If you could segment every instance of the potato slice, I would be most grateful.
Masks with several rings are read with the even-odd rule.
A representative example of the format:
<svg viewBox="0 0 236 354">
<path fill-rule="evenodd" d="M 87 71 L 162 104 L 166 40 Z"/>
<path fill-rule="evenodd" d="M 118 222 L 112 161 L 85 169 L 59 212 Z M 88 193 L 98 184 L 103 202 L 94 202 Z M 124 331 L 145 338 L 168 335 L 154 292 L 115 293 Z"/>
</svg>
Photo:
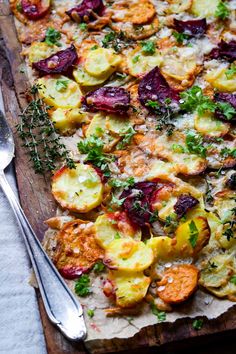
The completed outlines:
<svg viewBox="0 0 236 354">
<path fill-rule="evenodd" d="M 140 228 L 136 227 L 132 225 L 125 212 L 117 212 L 115 213 L 109 213 L 101 215 L 98 217 L 95 223 L 96 240 L 101 247 L 106 248 L 113 240 L 121 238 L 125 238 L 130 237 L 136 240 L 140 241 L 142 234 Z"/>
<path fill-rule="evenodd" d="M 138 47 L 130 52 L 127 56 L 127 64 L 130 76 L 131 75 L 137 77 L 139 77 L 150 71 L 155 67 L 161 65 L 163 61 L 163 57 L 162 57 L 160 52 L 156 51 L 157 52 L 152 55 L 145 55 L 142 51 L 140 47 Z"/>
<path fill-rule="evenodd" d="M 205 114 L 201 116 L 197 114 L 194 119 L 194 128 L 200 133 L 208 137 L 222 137 L 228 133 L 231 125 L 218 119 L 214 117 L 214 115 L 209 113 L 205 113 Z"/>
<path fill-rule="evenodd" d="M 207 73 L 205 76 L 206 81 L 207 81 L 215 88 L 222 92 L 228 92 L 230 93 L 236 91 L 236 74 L 232 75 L 232 77 L 228 78 L 227 79 L 226 73 L 227 69 L 226 67 L 220 68 L 215 70 L 215 69 Z"/>
<path fill-rule="evenodd" d="M 92 166 L 76 163 L 76 169 L 70 169 L 66 167 L 63 167 L 55 173 L 52 179 L 52 192 L 54 197 L 61 206 L 63 208 L 76 212 L 85 213 L 91 210 L 100 205 L 102 201 L 103 191 L 103 185 L 100 177 L 96 171 Z"/>
<path fill-rule="evenodd" d="M 220 2 L 220 0 L 193 0 L 192 3 L 191 12 L 195 15 L 202 18 L 207 17 L 214 17 L 215 13 Z"/>
<path fill-rule="evenodd" d="M 47 75 L 37 80 L 36 82 L 39 86 L 39 95 L 44 99 L 47 104 L 56 108 L 63 108 L 67 109 L 80 107 L 81 103 L 82 94 L 78 84 L 72 80 L 64 76 L 60 75 Z M 63 81 L 67 83 L 63 90 L 57 90 L 57 82 Z"/>
<path fill-rule="evenodd" d="M 226 189 L 215 194 L 214 198 L 215 198 L 214 202 L 214 206 L 220 218 L 222 223 L 232 219 L 233 214 L 232 213 L 232 209 L 236 207 L 236 192 Z"/>
<path fill-rule="evenodd" d="M 82 66 L 80 66 L 74 70 L 73 73 L 74 78 L 76 81 L 78 83 L 83 86 L 94 86 L 99 85 L 106 81 L 110 75 L 104 75 L 104 77 L 97 78 L 90 75 L 86 72 Z"/>
<path fill-rule="evenodd" d="M 193 293 L 197 288 L 199 271 L 195 266 L 188 264 L 183 264 L 179 265 L 176 265 L 170 268 L 165 271 L 161 280 L 156 284 L 158 285 L 157 292 L 158 296 L 166 303 L 175 304 L 180 303 L 187 300 Z"/>
<path fill-rule="evenodd" d="M 152 20 L 153 17 L 155 16 L 156 12 L 154 5 L 148 0 L 129 0 L 129 2 L 125 1 L 119 2 L 113 4 L 112 8 L 114 11 L 114 13 L 112 17 L 112 20 L 118 22 L 129 22 L 136 25 L 141 25 L 146 23 Z"/>
<path fill-rule="evenodd" d="M 147 277 L 141 272 L 128 273 L 124 272 L 116 271 L 111 271 L 108 276 L 108 278 L 112 283 L 114 285 L 116 298 L 116 304 L 121 307 L 124 308 L 134 307 L 135 306 L 144 299 L 151 281 L 151 278 Z"/>
<path fill-rule="evenodd" d="M 29 60 L 30 63 L 37 62 L 43 59 L 45 59 L 47 58 L 58 51 L 58 47 L 56 46 L 50 46 L 45 42 L 33 42 L 27 50 L 27 53 Z"/>
<path fill-rule="evenodd" d="M 78 219 L 65 223 L 57 236 L 57 244 L 55 254 L 53 259 L 56 266 L 62 275 L 68 279 L 72 279 L 77 277 L 81 274 L 89 270 L 97 261 L 102 259 L 104 254 L 102 249 L 98 246 L 95 240 L 93 223 L 83 220 Z"/>
<path fill-rule="evenodd" d="M 164 56 L 162 67 L 161 65 L 161 70 L 164 75 L 175 79 L 179 81 L 188 80 L 190 76 L 193 76 L 195 72 L 197 65 L 196 61 L 192 59 L 179 57 L 181 58 L 176 57 L 172 58 L 167 56 L 165 58 Z"/>
<path fill-rule="evenodd" d="M 94 50 L 90 50 L 87 55 L 85 60 L 84 67 L 87 73 L 92 76 L 98 78 L 103 78 L 103 77 L 108 75 L 110 76 L 115 70 L 120 63 L 121 61 L 121 56 L 114 53 L 114 51 L 110 49 L 100 48 Z"/>
<path fill-rule="evenodd" d="M 128 117 L 122 117 L 119 115 L 114 114 L 110 114 L 106 116 L 106 124 L 105 122 L 106 129 L 107 129 L 112 133 L 116 135 L 119 135 L 125 132 L 130 128 L 132 127 L 132 126 Z"/>
<path fill-rule="evenodd" d="M 51 119 L 54 124 L 56 129 L 59 130 L 62 135 L 65 134 L 69 133 L 74 131 L 79 124 L 86 123 L 88 120 L 87 115 L 86 113 L 81 111 L 77 108 L 67 110 L 60 108 L 57 109 L 51 113 Z"/>
<path fill-rule="evenodd" d="M 173 243 L 173 239 L 169 238 L 171 237 L 163 236 L 159 236 L 161 237 L 153 237 L 147 240 L 146 245 L 152 249 L 153 251 L 154 256 L 156 261 L 163 260 L 167 260 L 174 257 L 175 253 L 174 252 Z"/>
<path fill-rule="evenodd" d="M 125 238 L 121 238 L 113 241 L 107 246 L 106 250 L 104 263 L 110 268 L 120 270 L 122 271 L 135 272 L 141 271 L 149 267 L 152 263 L 154 258 L 152 249 L 144 244 L 144 243 L 140 241 L 136 241 L 132 239 Z"/>
<path fill-rule="evenodd" d="M 166 1 L 170 4 L 169 5 L 167 9 L 167 12 L 172 13 L 181 13 L 188 10 L 191 6 L 192 4 L 192 0 L 168 0 Z"/>
<path fill-rule="evenodd" d="M 180 225 L 177 229 L 175 234 L 176 242 L 174 247 L 176 254 L 182 257 L 196 256 L 201 250 L 209 241 L 211 232 L 207 219 L 203 217 L 199 216 L 188 221 Z"/>
<path fill-rule="evenodd" d="M 85 137 L 90 137 L 92 135 L 98 136 L 102 136 L 105 132 L 105 118 L 106 120 L 105 114 L 101 113 L 96 113 L 98 114 L 95 114 L 88 127 L 85 134 L 87 136 Z"/>
</svg>

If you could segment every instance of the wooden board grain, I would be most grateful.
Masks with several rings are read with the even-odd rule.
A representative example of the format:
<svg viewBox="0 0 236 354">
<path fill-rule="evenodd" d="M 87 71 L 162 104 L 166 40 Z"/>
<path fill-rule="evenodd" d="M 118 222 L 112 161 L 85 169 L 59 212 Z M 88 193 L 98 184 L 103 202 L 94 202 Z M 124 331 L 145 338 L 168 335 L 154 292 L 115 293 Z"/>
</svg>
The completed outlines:
<svg viewBox="0 0 236 354">
<path fill-rule="evenodd" d="M 30 164 L 16 132 L 15 126 L 18 120 L 19 112 L 27 105 L 24 94 L 28 86 L 27 80 L 24 74 L 20 72 L 22 61 L 20 54 L 21 47 L 17 39 L 13 18 L 9 10 L 7 3 L 0 3 L 0 36 L 2 39 L 0 42 L 0 79 L 7 118 L 11 126 L 15 136 L 16 150 L 15 167 L 21 203 L 24 210 L 32 226 L 41 241 L 46 227 L 43 221 L 55 213 L 55 204 L 50 192 L 49 176 L 45 176 L 35 175 L 34 171 L 30 168 Z M 205 320 L 203 328 L 199 331 L 193 330 L 191 319 L 179 320 L 172 324 L 160 324 L 146 328 L 132 338 L 127 339 L 119 339 L 98 341 L 87 344 L 85 349 L 83 344 L 73 344 L 67 341 L 54 327 L 47 319 L 40 295 L 41 294 L 37 294 L 48 353 L 53 354 L 84 354 L 88 351 L 94 354 L 123 351 L 139 353 L 144 353 L 153 352 L 153 347 L 159 347 L 165 345 L 181 346 L 189 344 L 195 341 L 202 342 L 210 340 L 210 335 L 214 338 L 220 334 L 222 336 L 230 331 L 236 334 L 236 308 L 232 309 L 217 319 L 209 321 Z"/>
</svg>

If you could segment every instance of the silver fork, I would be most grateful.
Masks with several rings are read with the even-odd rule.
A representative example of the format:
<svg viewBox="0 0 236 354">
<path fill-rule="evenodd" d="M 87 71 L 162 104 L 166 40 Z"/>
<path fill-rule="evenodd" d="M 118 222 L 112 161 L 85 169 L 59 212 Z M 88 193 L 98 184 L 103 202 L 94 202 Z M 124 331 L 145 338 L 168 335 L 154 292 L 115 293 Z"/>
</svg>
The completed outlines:
<svg viewBox="0 0 236 354">
<path fill-rule="evenodd" d="M 28 253 L 34 270 L 47 315 L 53 324 L 58 327 L 65 337 L 73 341 L 80 341 L 86 337 L 86 329 L 83 317 L 83 311 L 81 306 L 60 275 L 50 259 L 43 249 L 27 219 L 15 195 L 7 181 L 4 172 L 5 168 L 9 165 L 13 158 L 15 149 L 13 135 L 9 126 L 2 112 L 0 110 L 0 184 L 14 212 L 20 227 Z"/>
</svg>

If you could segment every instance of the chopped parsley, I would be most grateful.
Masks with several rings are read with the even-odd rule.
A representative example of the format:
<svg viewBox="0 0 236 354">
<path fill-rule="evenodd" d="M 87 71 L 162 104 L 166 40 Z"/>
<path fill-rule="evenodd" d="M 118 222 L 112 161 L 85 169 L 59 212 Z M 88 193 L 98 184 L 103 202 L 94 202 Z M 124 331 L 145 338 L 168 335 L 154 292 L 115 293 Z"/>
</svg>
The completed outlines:
<svg viewBox="0 0 236 354">
<path fill-rule="evenodd" d="M 198 230 L 194 221 L 192 219 L 189 225 L 189 229 L 190 233 L 189 241 L 192 247 L 195 248 L 196 246 L 199 234 Z"/>
<path fill-rule="evenodd" d="M 109 181 L 109 185 L 115 188 L 126 188 L 130 186 L 133 186 L 135 182 L 134 177 L 129 177 L 126 181 L 122 181 L 117 179 L 112 179 Z"/>
<path fill-rule="evenodd" d="M 186 151 L 186 150 L 182 145 L 178 144 L 172 144 L 171 148 L 173 152 L 180 153 L 185 153 Z"/>
<path fill-rule="evenodd" d="M 95 50 L 99 48 L 98 45 L 95 45 L 91 47 L 90 50 Z"/>
<path fill-rule="evenodd" d="M 127 47 L 129 42 L 125 36 L 124 32 L 122 31 L 118 33 L 113 32 L 115 31 L 109 31 L 104 37 L 102 41 L 102 46 L 105 48 L 112 48 L 118 53 L 122 51 L 122 49 Z"/>
<path fill-rule="evenodd" d="M 114 234 L 114 239 L 120 239 L 121 237 L 119 232 L 116 232 L 115 236 Z"/>
<path fill-rule="evenodd" d="M 226 74 L 227 79 L 232 79 L 233 77 L 236 73 L 236 68 L 235 64 L 231 64 L 231 65 L 225 72 L 225 76 Z"/>
<path fill-rule="evenodd" d="M 186 135 L 186 139 L 185 142 L 189 153 L 193 153 L 194 154 L 199 155 L 204 158 L 205 156 L 206 158 L 206 151 L 207 151 L 206 147 L 203 146 L 203 139 L 200 135 L 193 131 L 188 131 Z"/>
<path fill-rule="evenodd" d="M 127 130 L 120 134 L 122 138 L 122 139 L 117 145 L 117 149 L 123 150 L 121 149 L 123 149 L 128 145 L 130 144 L 133 138 L 133 137 L 136 133 L 136 131 L 132 128 L 134 127 L 129 127 Z"/>
<path fill-rule="evenodd" d="M 186 110 L 184 111 L 192 112 L 196 110 L 199 115 L 202 115 L 205 111 L 215 112 L 216 106 L 216 104 L 207 96 L 203 95 L 202 90 L 199 86 L 193 86 L 193 87 L 185 91 L 180 93 L 180 98 L 181 96 L 182 101 L 180 105 L 181 109 Z"/>
<path fill-rule="evenodd" d="M 62 45 L 60 44 L 62 43 L 58 42 L 61 38 L 61 33 L 53 28 L 51 27 L 49 27 L 46 32 L 45 39 L 44 41 L 50 46 L 51 46 L 55 45 L 60 47 Z"/>
<path fill-rule="evenodd" d="M 193 321 L 192 326 L 195 330 L 200 330 L 203 326 L 203 320 L 201 319 L 197 319 Z"/>
<path fill-rule="evenodd" d="M 95 264 L 93 268 L 93 271 L 96 273 L 102 273 L 100 272 L 104 271 L 105 267 L 105 265 L 100 261 L 96 263 Z"/>
<path fill-rule="evenodd" d="M 232 105 L 227 102 L 218 102 L 217 104 L 217 108 L 222 112 L 227 120 L 231 120 L 236 114 L 236 110 L 235 109 Z"/>
<path fill-rule="evenodd" d="M 154 42 L 152 41 L 144 41 L 146 42 L 141 42 L 142 50 L 142 51 L 144 54 L 153 55 L 156 51 L 156 47 Z"/>
<path fill-rule="evenodd" d="M 166 320 L 166 313 L 163 311 L 158 310 L 158 309 L 154 303 L 153 301 L 150 305 L 152 313 L 157 317 L 158 322 L 162 322 Z"/>
<path fill-rule="evenodd" d="M 122 205 L 124 202 L 126 198 L 120 198 L 122 199 L 117 198 L 114 194 L 112 194 L 112 198 L 110 203 L 113 205 L 116 205 L 118 207 L 122 206 Z"/>
<path fill-rule="evenodd" d="M 88 309 L 87 311 L 87 315 L 91 318 L 95 317 L 94 316 L 94 312 L 95 313 L 93 309 Z"/>
<path fill-rule="evenodd" d="M 78 25 L 81 31 L 86 31 L 87 29 L 87 24 L 85 23 L 81 23 Z"/>
<path fill-rule="evenodd" d="M 230 12 L 228 7 L 224 1 L 220 1 L 218 5 L 215 13 L 215 17 L 220 18 L 218 19 L 224 20 L 228 18 L 230 14 Z"/>
<path fill-rule="evenodd" d="M 66 90 L 68 86 L 69 80 L 59 79 L 57 79 L 56 84 L 56 89 L 58 92 L 62 92 Z"/>
<path fill-rule="evenodd" d="M 181 44 L 185 41 L 189 39 L 190 37 L 189 35 L 182 33 L 180 33 L 175 31 L 174 30 L 173 35 L 178 43 Z"/>
<path fill-rule="evenodd" d="M 236 284 L 236 275 L 233 275 L 230 279 L 230 283 L 234 284 L 235 286 Z"/>
<path fill-rule="evenodd" d="M 82 297 L 84 297 L 90 294 L 91 293 L 90 286 L 90 279 L 88 275 L 82 275 L 75 283 L 75 287 L 74 289 L 76 294 Z"/>
<path fill-rule="evenodd" d="M 23 8 L 21 3 L 19 3 L 21 2 L 17 3 L 16 8 L 17 11 L 21 13 L 23 12 Z"/>
<path fill-rule="evenodd" d="M 230 157 L 236 158 L 236 148 L 230 149 L 226 147 L 225 146 L 222 150 L 221 148 L 220 155 L 225 158 Z"/>
<path fill-rule="evenodd" d="M 85 139 L 77 144 L 77 146 L 79 150 L 82 154 L 87 154 L 86 161 L 90 161 L 93 165 L 101 169 L 105 177 L 109 177 L 110 175 L 109 163 L 114 160 L 114 157 L 109 154 L 104 154 L 103 150 L 104 146 L 102 139 L 93 135 L 90 137 Z"/>
<path fill-rule="evenodd" d="M 136 63 L 140 60 L 140 55 L 137 55 L 132 58 L 132 62 L 135 64 Z"/>
</svg>

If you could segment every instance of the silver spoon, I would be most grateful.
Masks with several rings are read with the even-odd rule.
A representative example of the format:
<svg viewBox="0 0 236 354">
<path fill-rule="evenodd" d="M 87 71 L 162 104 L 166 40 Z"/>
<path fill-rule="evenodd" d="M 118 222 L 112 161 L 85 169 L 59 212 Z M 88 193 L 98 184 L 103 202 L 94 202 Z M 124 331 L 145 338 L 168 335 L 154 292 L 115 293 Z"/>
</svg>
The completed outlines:
<svg viewBox="0 0 236 354">
<path fill-rule="evenodd" d="M 0 184 L 14 212 L 20 227 L 31 262 L 34 270 L 46 312 L 50 320 L 58 327 L 65 337 L 73 341 L 78 341 L 83 340 L 86 336 L 86 329 L 83 317 L 83 311 L 81 306 L 60 275 L 50 259 L 43 249 L 27 219 L 15 195 L 7 181 L 3 170 L 9 165 L 13 158 L 15 149 L 13 136 L 11 131 L 2 112 L 0 110 Z"/>
</svg>

